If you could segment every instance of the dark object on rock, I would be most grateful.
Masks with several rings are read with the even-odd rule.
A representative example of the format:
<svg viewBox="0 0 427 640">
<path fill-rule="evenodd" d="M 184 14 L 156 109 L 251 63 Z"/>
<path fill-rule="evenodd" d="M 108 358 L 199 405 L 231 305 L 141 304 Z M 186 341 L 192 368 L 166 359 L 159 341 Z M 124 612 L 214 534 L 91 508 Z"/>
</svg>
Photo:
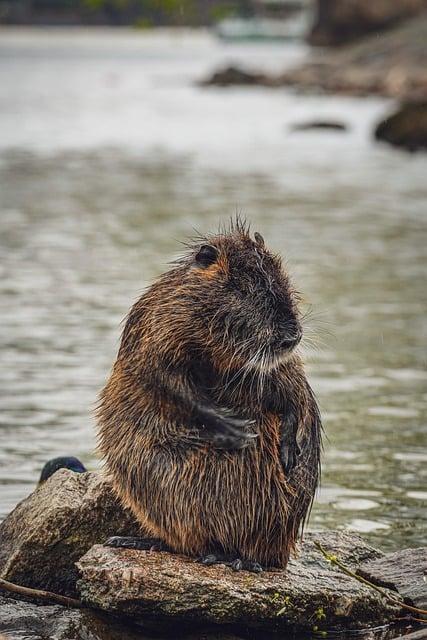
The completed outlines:
<svg viewBox="0 0 427 640">
<path fill-rule="evenodd" d="M 403 105 L 395 113 L 388 117 L 379 124 L 375 131 L 375 139 L 385 141 L 395 146 L 402 147 L 412 152 L 424 149 L 427 149 L 427 102 Z"/>
<path fill-rule="evenodd" d="M 317 0 L 317 13 L 314 26 L 309 37 L 310 43 L 316 45 L 339 45 L 361 37 L 367 34 L 389 28 L 402 20 L 420 12 L 426 8 L 426 0 Z"/>
<path fill-rule="evenodd" d="M 222 86 L 220 87 L 240 85 L 251 86 L 256 85 L 269 86 L 274 83 L 273 79 L 266 75 L 259 73 L 246 71 L 233 66 L 230 66 L 216 72 L 210 77 L 202 81 L 200 84 L 206 86 L 213 85 Z"/>
<path fill-rule="evenodd" d="M 57 471 L 62 468 L 67 469 L 76 473 L 83 473 L 87 471 L 83 464 L 76 457 L 68 456 L 64 456 L 62 457 L 58 457 L 50 460 L 45 464 L 43 468 L 40 476 L 39 483 L 43 483 Z"/>
<path fill-rule="evenodd" d="M 131 515 L 122 508 L 113 494 L 110 486 L 99 474 L 89 473 L 77 474 L 61 468 L 14 509 L 0 525 L 0 577 L 23 586 L 43 589 L 70 596 L 75 596 L 76 569 L 74 563 L 94 544 L 114 534 L 132 531 L 136 535 L 140 532 Z"/>
<path fill-rule="evenodd" d="M 101 395 L 98 412 L 100 450 L 115 490 L 151 537 L 164 542 L 169 549 L 213 563 L 228 563 L 236 570 L 243 569 L 258 572 L 263 567 L 285 567 L 306 521 L 315 493 L 320 470 L 321 424 L 317 403 L 306 376 L 303 361 L 296 348 L 303 336 L 298 297 L 280 259 L 268 250 L 260 234 L 252 237 L 248 226 L 239 219 L 217 234 L 195 239 L 188 247 L 187 253 L 149 287 L 129 312 L 113 371 Z M 115 540 L 115 546 L 150 548 L 152 540 Z"/>
<path fill-rule="evenodd" d="M 364 543 L 359 536 L 324 531 L 307 537 L 302 546 L 301 556 L 296 560 L 291 559 L 286 572 L 281 570 L 267 571 L 260 574 L 236 573 L 223 566 L 208 567 L 199 564 L 186 557 L 164 553 L 153 553 L 113 548 L 96 545 L 77 563 L 81 576 L 78 584 L 82 600 L 90 605 L 117 614 L 128 616 L 135 622 L 150 622 L 156 629 L 199 624 L 230 625 L 234 628 L 244 627 L 267 632 L 289 630 L 304 632 L 319 629 L 347 629 L 378 625 L 392 620 L 399 611 L 374 590 L 334 569 L 317 550 L 310 538 L 318 539 L 328 551 L 335 554 L 353 569 L 362 561 L 369 559 L 381 559 L 381 554 Z"/>
<path fill-rule="evenodd" d="M 313 122 L 299 123 L 291 126 L 292 131 L 321 130 L 346 131 L 348 127 L 344 123 L 328 121 L 311 121 Z"/>
<path fill-rule="evenodd" d="M 407 549 L 386 555 L 382 558 L 364 563 L 358 568 L 357 573 L 375 584 L 396 590 L 407 603 L 420 609 L 427 610 L 427 548 L 417 548 L 415 549 Z"/>
</svg>

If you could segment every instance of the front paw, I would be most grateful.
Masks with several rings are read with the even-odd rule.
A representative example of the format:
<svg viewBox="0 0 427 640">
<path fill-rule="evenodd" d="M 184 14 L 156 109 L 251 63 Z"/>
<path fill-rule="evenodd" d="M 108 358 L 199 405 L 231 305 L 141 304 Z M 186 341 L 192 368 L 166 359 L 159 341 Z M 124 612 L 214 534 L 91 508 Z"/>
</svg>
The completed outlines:
<svg viewBox="0 0 427 640">
<path fill-rule="evenodd" d="M 254 421 L 242 418 L 238 418 L 225 409 L 208 409 L 204 408 L 202 412 L 202 427 L 200 431 L 200 435 L 201 439 L 208 441 L 216 448 L 229 451 L 242 449 L 250 445 L 258 435 L 253 432 Z"/>
</svg>

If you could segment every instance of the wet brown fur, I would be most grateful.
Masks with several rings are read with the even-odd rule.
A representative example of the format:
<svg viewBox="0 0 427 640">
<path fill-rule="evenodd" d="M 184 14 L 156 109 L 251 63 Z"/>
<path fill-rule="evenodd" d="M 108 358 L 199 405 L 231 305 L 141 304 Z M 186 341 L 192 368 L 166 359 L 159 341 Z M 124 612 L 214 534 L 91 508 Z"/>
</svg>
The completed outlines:
<svg viewBox="0 0 427 640">
<path fill-rule="evenodd" d="M 269 566 L 285 567 L 309 512 L 318 481 L 321 429 L 319 413 L 299 355 L 296 350 L 262 375 L 256 367 L 237 375 L 246 358 L 244 350 L 237 353 L 235 341 L 229 334 L 229 324 L 217 325 L 215 316 L 220 315 L 222 302 L 215 287 L 224 286 L 229 276 L 229 260 L 239 251 L 256 251 L 262 258 L 270 282 L 286 290 L 294 314 L 298 314 L 297 297 L 277 258 L 255 244 L 245 224 L 237 223 L 229 230 L 190 245 L 189 254 L 155 282 L 133 306 L 127 319 L 118 355 L 110 378 L 102 393 L 98 413 L 100 450 L 119 498 L 133 511 L 147 535 L 160 538 L 175 551 L 194 556 L 206 554 L 215 549 Z M 257 421 L 253 429 L 259 435 L 248 447 L 235 451 L 223 451 L 197 439 L 197 433 L 191 425 L 192 403 L 199 393 L 204 400 L 232 409 L 233 413 Z M 286 478 L 280 454 L 280 440 L 290 412 L 297 423 L 297 434 L 300 453 L 295 466 Z M 202 241 L 219 248 L 219 259 L 205 270 L 194 265 L 194 256 Z M 203 363 L 202 372 L 193 375 L 198 363 Z M 269 273 L 270 264 L 279 270 Z"/>
</svg>

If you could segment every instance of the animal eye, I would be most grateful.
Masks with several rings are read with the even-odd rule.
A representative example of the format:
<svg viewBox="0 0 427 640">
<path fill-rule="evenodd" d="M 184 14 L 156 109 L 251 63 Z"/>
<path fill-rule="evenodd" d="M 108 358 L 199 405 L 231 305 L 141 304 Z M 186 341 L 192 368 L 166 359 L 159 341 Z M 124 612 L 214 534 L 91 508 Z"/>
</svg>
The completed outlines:
<svg viewBox="0 0 427 640">
<path fill-rule="evenodd" d="M 202 245 L 199 250 L 195 257 L 196 262 L 197 262 L 203 266 L 208 266 L 212 264 L 217 260 L 218 254 L 218 250 L 214 246 L 210 245 Z"/>
</svg>

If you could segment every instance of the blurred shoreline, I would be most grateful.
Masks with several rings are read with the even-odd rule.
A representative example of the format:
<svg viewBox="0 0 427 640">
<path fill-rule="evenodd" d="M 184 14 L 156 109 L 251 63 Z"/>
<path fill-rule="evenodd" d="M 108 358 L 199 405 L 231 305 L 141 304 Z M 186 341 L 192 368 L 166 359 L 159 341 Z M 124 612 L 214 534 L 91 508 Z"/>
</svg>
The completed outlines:
<svg viewBox="0 0 427 640">
<path fill-rule="evenodd" d="M 408 101 L 414 100 L 421 101 L 427 100 L 427 12 L 394 28 L 378 34 L 367 36 L 354 44 L 348 44 L 339 48 L 311 50 L 305 62 L 279 74 L 250 72 L 245 69 L 232 69 L 228 68 L 215 72 L 212 76 L 205 79 L 204 84 L 224 86 L 239 85 L 258 85 L 268 87 L 291 87 L 301 91 L 322 92 L 359 96 L 378 95 Z"/>
</svg>

